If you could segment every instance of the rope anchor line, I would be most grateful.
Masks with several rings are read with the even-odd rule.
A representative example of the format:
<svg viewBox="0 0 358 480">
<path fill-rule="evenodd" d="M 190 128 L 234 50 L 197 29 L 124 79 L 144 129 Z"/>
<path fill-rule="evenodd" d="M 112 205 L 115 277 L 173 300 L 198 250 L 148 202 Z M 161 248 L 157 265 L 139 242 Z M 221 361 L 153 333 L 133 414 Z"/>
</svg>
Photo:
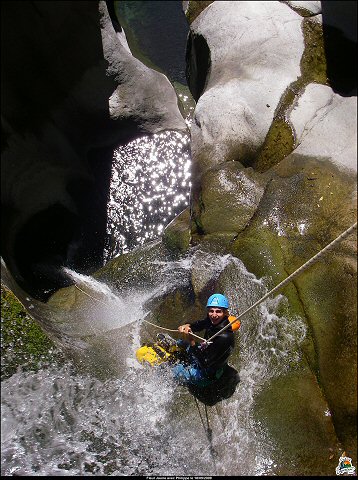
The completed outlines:
<svg viewBox="0 0 358 480">
<path fill-rule="evenodd" d="M 357 222 L 354 224 L 316 254 L 276 286 L 262 297 L 256 302 L 232 321 L 211 337 L 209 339 L 205 339 L 193 333 L 189 334 L 208 344 L 211 343 L 213 339 L 228 328 L 233 323 L 240 319 L 250 311 L 261 303 L 272 294 L 282 288 L 294 278 L 315 263 L 319 258 L 352 233 L 357 227 Z M 83 290 L 75 283 L 75 287 L 83 293 L 96 301 L 108 306 L 108 304 L 94 297 Z M 143 321 L 158 328 L 168 331 L 178 333 L 178 330 L 169 329 L 152 323 L 143 319 Z"/>
<path fill-rule="evenodd" d="M 96 298 L 91 295 L 83 290 L 75 283 L 74 286 L 80 291 L 84 294 L 96 301 L 105 305 L 108 306 L 108 303 L 104 302 L 103 301 Z"/>
<path fill-rule="evenodd" d="M 314 263 L 323 255 L 341 241 L 352 233 L 357 227 L 357 222 L 349 228 L 340 235 L 310 259 L 297 269 L 294 272 L 272 289 L 245 311 L 238 316 L 235 320 L 224 327 L 207 340 L 204 342 L 210 342 L 217 336 L 225 330 L 233 323 L 245 315 L 250 311 L 261 303 L 267 298 L 275 292 L 280 289 L 288 283 L 295 277 L 301 273 L 309 267 Z"/>
</svg>

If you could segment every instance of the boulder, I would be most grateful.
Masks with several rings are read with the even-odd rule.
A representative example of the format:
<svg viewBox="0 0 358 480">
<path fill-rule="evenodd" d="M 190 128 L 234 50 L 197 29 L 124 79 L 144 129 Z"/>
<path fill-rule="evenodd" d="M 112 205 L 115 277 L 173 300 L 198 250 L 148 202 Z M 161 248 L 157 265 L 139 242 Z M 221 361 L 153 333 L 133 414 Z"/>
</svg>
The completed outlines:
<svg viewBox="0 0 358 480">
<path fill-rule="evenodd" d="M 166 76 L 146 66 L 131 53 L 123 30 L 119 33 L 114 30 L 112 22 L 107 10 L 106 2 L 102 1 L 98 3 L 101 17 L 101 28 L 104 57 L 108 61 L 107 73 L 115 78 L 118 85 L 109 98 L 109 114 L 111 119 L 129 120 L 135 122 L 144 133 L 157 133 L 165 129 L 185 132 L 187 128 L 184 120 L 178 108 L 178 100 L 174 89 Z"/>
<path fill-rule="evenodd" d="M 183 253 L 188 250 L 190 243 L 191 238 L 190 223 L 190 210 L 188 206 L 187 208 L 178 215 L 168 224 L 164 230 L 162 237 L 163 241 L 167 248 L 173 252 L 179 252 Z"/>
<path fill-rule="evenodd" d="M 200 199 L 201 211 L 199 227 L 202 234 L 209 234 L 217 232 L 239 232 L 245 229 L 255 212 L 264 194 L 267 179 L 262 175 L 258 174 L 251 168 L 246 169 L 238 162 L 227 162 L 226 164 L 211 169 L 204 174 L 201 185 L 201 195 Z"/>
<path fill-rule="evenodd" d="M 300 62 L 304 49 L 304 41 L 302 29 L 302 17 L 281 2 L 215 2 L 208 6 L 191 24 L 192 35 L 204 37 L 210 53 L 210 64 L 203 93 L 197 102 L 191 132 L 195 174 L 194 178 L 197 183 L 205 171 L 213 166 L 232 160 L 236 160 L 244 163 L 255 157 L 263 143 L 273 120 L 275 111 L 285 90 L 300 76 Z M 290 28 L 285 28 L 286 23 L 290 23 Z"/>
</svg>

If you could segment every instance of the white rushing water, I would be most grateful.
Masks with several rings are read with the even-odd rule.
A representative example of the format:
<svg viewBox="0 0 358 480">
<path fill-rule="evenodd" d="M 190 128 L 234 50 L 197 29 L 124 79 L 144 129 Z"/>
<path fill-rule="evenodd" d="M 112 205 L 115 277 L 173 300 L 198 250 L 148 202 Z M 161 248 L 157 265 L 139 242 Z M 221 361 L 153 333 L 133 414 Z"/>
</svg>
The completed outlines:
<svg viewBox="0 0 358 480">
<path fill-rule="evenodd" d="M 236 338 L 237 347 L 229 363 L 238 370 L 241 380 L 232 396 L 213 406 L 207 407 L 212 435 L 212 450 L 207 435 L 203 403 L 199 404 L 201 419 L 194 398 L 185 387 L 175 384 L 169 373 L 144 367 L 135 361 L 135 351 L 139 344 L 139 334 L 147 300 L 181 285 L 187 285 L 192 271 L 198 263 L 216 266 L 209 274 L 211 278 L 220 276 L 226 280 L 225 291 L 232 305 L 231 312 L 238 315 L 267 292 L 264 282 L 247 271 L 240 260 L 229 255 L 219 256 L 194 250 L 190 255 L 176 262 L 158 262 L 158 284 L 142 298 L 142 305 L 136 305 L 138 320 L 131 324 L 131 345 L 124 352 L 127 368 L 121 378 L 100 380 L 90 373 L 81 373 L 68 363 L 51 365 L 36 372 L 18 372 L 2 382 L 1 396 L 2 406 L 2 428 L 1 443 L 2 475 L 78 476 L 189 475 L 198 476 L 225 475 L 268 475 L 274 465 L 271 442 L 252 414 L 254 397 L 269 379 L 282 373 L 290 362 L 298 361 L 293 347 L 305 337 L 305 328 L 300 318 L 293 322 L 277 315 L 278 305 L 286 299 L 281 296 L 268 300 L 242 319 L 242 326 Z M 89 277 L 80 279 L 101 289 L 101 298 L 129 308 L 129 299 L 116 297 L 116 293 Z"/>
</svg>

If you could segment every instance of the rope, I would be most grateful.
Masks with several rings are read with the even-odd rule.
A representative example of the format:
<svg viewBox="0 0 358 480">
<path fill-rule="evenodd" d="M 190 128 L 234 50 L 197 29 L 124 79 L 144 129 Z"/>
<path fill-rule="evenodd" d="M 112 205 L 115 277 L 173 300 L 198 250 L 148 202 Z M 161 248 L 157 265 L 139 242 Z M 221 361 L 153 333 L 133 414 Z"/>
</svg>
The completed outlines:
<svg viewBox="0 0 358 480">
<path fill-rule="evenodd" d="M 76 284 L 73 285 L 80 291 L 89 297 L 96 301 L 108 306 L 109 304 L 98 299 L 89 294 L 83 290 Z M 179 333 L 177 329 L 170 329 L 162 327 L 145 320 L 142 320 L 145 322 L 157 328 L 171 332 L 174 332 Z M 202 341 L 205 341 L 205 339 L 193 333 L 189 334 L 197 338 Z"/>
<path fill-rule="evenodd" d="M 234 323 L 241 318 L 275 292 L 282 288 L 294 278 L 308 268 L 329 250 L 348 236 L 357 228 L 357 222 L 340 235 L 315 255 L 285 279 L 262 297 L 255 303 L 211 337 L 207 340 L 193 333 L 189 334 L 208 344 L 212 342 L 213 339 L 224 331 L 233 323 Z M 75 287 L 83 293 L 96 301 L 108 306 L 108 304 L 92 296 L 80 288 L 75 283 Z M 169 329 L 152 323 L 143 319 L 143 321 L 157 328 L 168 331 L 178 333 L 178 330 Z"/>
<path fill-rule="evenodd" d="M 231 322 L 224 327 L 207 340 L 205 340 L 206 344 L 210 342 L 217 336 L 229 327 L 233 323 L 245 315 L 250 311 L 261 303 L 268 297 L 291 281 L 295 277 L 301 273 L 309 267 L 318 260 L 318 258 L 325 254 L 329 250 L 353 232 L 357 227 L 357 222 L 349 228 L 305 263 L 280 283 L 271 290 L 245 311 L 238 316 L 233 322 Z"/>
<path fill-rule="evenodd" d="M 92 296 L 77 286 L 77 284 L 74 284 L 75 287 L 83 293 L 94 300 L 103 304 L 107 306 L 108 306 L 108 303 L 102 301 Z"/>
<path fill-rule="evenodd" d="M 215 469 L 216 470 L 215 458 L 213 457 L 217 456 L 217 453 L 212 444 L 212 429 L 210 428 L 208 415 L 207 408 L 206 404 L 204 404 L 205 410 L 206 419 L 207 423 L 207 428 L 205 425 L 202 415 L 200 411 L 199 404 L 195 396 L 193 395 L 199 414 L 202 424 L 207 436 L 210 446 L 210 454 L 211 454 Z"/>
<path fill-rule="evenodd" d="M 208 438 L 211 443 L 212 440 L 212 429 L 210 428 L 208 414 L 207 410 L 207 406 L 208 405 L 204 404 L 205 409 L 205 413 L 207 422 L 207 426 Z"/>
<path fill-rule="evenodd" d="M 157 325 L 145 320 L 142 321 L 145 322 L 153 326 L 167 331 L 179 333 L 178 329 L 170 329 L 162 327 L 158 325 Z M 205 341 L 205 339 L 193 333 L 190 333 L 190 335 L 194 336 L 199 339 L 203 341 Z"/>
<path fill-rule="evenodd" d="M 206 429 L 203 418 L 202 419 L 202 414 L 201 414 L 198 402 L 195 396 L 193 396 L 193 397 L 195 401 L 195 403 L 197 407 L 199 414 L 204 430 L 206 430 Z"/>
</svg>

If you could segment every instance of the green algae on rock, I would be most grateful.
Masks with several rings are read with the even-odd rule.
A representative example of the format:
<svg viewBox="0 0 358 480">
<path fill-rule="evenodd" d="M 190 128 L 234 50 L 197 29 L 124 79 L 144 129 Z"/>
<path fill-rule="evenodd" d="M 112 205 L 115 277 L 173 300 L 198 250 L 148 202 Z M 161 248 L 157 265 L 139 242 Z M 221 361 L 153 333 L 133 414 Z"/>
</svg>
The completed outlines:
<svg viewBox="0 0 358 480">
<path fill-rule="evenodd" d="M 201 190 L 200 203 L 201 207 L 200 216 L 200 222 L 202 233 L 207 234 L 218 232 L 239 232 L 245 228 L 254 214 L 262 198 L 265 188 L 267 182 L 267 178 L 257 173 L 251 168 L 246 169 L 238 162 L 226 162 L 226 163 L 207 171 L 203 176 L 201 184 Z M 230 204 L 230 208 L 226 207 Z"/>
<path fill-rule="evenodd" d="M 273 453 L 276 448 L 279 453 L 281 462 L 274 469 L 274 475 L 302 475 L 312 476 L 314 471 L 317 475 L 332 475 L 341 451 L 341 447 L 338 442 L 327 402 L 311 372 L 306 368 L 299 371 L 293 371 L 272 380 L 255 398 L 254 415 L 262 429 L 267 429 L 270 433 Z"/>
<path fill-rule="evenodd" d="M 2 351 L 1 372 L 1 380 L 7 378 L 16 372 L 20 368 L 23 370 L 37 370 L 54 359 L 56 347 L 52 341 L 40 327 L 37 322 L 30 317 L 23 306 L 12 292 L 2 285 L 1 288 L 1 347 Z"/>
<path fill-rule="evenodd" d="M 293 152 L 296 145 L 296 137 L 294 127 L 289 119 L 289 114 L 296 105 L 298 100 L 303 93 L 307 85 L 314 83 L 328 85 L 326 57 L 325 55 L 322 24 L 314 19 L 306 18 L 302 23 L 302 29 L 304 37 L 305 48 L 300 61 L 301 76 L 289 85 L 283 94 L 279 103 L 276 109 L 274 118 L 263 144 L 255 160 L 251 163 L 257 171 L 264 172 L 273 166 L 276 165 L 287 156 Z"/>
<path fill-rule="evenodd" d="M 189 23 L 190 24 L 199 16 L 202 11 L 206 9 L 209 5 L 213 3 L 213 0 L 206 0 L 202 1 L 194 0 L 189 0 L 187 9 L 185 13 L 186 16 Z"/>
<path fill-rule="evenodd" d="M 170 222 L 164 230 L 162 237 L 164 243 L 169 250 L 173 252 L 180 252 L 182 253 L 188 250 L 190 243 L 191 236 L 190 225 L 190 208 L 188 207 L 180 213 L 172 222 Z"/>
</svg>

